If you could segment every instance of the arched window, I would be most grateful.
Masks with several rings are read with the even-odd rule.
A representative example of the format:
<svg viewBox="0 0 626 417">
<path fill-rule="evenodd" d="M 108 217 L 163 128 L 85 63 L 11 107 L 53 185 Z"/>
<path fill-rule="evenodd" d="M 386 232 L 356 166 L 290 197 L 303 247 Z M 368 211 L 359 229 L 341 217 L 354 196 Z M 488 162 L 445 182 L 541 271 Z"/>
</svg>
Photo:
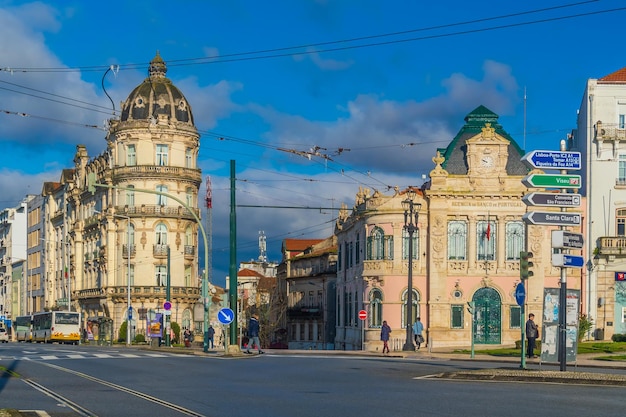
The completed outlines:
<svg viewBox="0 0 626 417">
<path fill-rule="evenodd" d="M 415 322 L 417 317 L 419 317 L 419 304 L 420 298 L 419 294 L 417 290 L 413 289 L 412 300 L 412 308 L 410 322 L 408 323 L 412 324 Z M 407 323 L 407 303 L 408 293 L 405 289 L 402 296 L 402 327 L 406 329 Z"/>
<path fill-rule="evenodd" d="M 372 260 L 382 260 L 384 259 L 389 260 L 393 259 L 393 236 L 389 235 L 385 237 L 384 231 L 379 227 L 374 227 L 371 232 L 369 237 L 367 239 L 367 259 Z"/>
<path fill-rule="evenodd" d="M 383 308 L 383 304 L 382 291 L 376 288 L 371 290 L 369 297 L 369 328 L 379 328 L 382 326 Z"/>
<path fill-rule="evenodd" d="M 158 245 L 167 245 L 167 228 L 164 223 L 159 223 L 156 227 L 156 236 L 155 234 L 156 239 L 155 243 Z"/>
<path fill-rule="evenodd" d="M 524 225 L 522 221 L 515 221 L 506 223 L 506 260 L 508 261 L 519 260 L 520 251 L 524 250 Z"/>
<path fill-rule="evenodd" d="M 402 229 L 402 259 L 407 260 L 409 255 L 409 234 L 406 229 Z M 412 242 L 412 259 L 419 259 L 419 229 L 416 230 L 413 235 Z"/>
<path fill-rule="evenodd" d="M 478 221 L 476 227 L 477 235 L 476 233 L 477 260 L 484 261 L 495 260 L 496 238 L 496 221 Z"/>
<path fill-rule="evenodd" d="M 190 329 L 191 331 L 191 312 L 189 309 L 185 309 L 183 312 L 182 317 L 182 325 L 183 329 Z"/>
<path fill-rule="evenodd" d="M 368 239 L 368 259 L 373 260 L 383 260 L 384 249 L 383 251 L 384 246 L 383 245 L 384 233 L 382 229 L 378 227 L 374 227 Z"/>
<path fill-rule="evenodd" d="M 463 221 L 450 221 L 448 224 L 448 259 L 453 260 L 466 260 L 467 229 L 467 224 Z"/>
<path fill-rule="evenodd" d="M 132 250 L 135 240 L 135 228 L 133 223 L 131 221 L 130 226 L 130 232 L 129 236 L 126 237 L 127 240 L 130 239 L 129 243 L 128 241 L 127 243 L 131 249 Z"/>
<path fill-rule="evenodd" d="M 193 168 L 193 156 L 192 149 L 190 148 L 186 148 L 185 153 L 185 167 L 188 168 Z"/>
</svg>

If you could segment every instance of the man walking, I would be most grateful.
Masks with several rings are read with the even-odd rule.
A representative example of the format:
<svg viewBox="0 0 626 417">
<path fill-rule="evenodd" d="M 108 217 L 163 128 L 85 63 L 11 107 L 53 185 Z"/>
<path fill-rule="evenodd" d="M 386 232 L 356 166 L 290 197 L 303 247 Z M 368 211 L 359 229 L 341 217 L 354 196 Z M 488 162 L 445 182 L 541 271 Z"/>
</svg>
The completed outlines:
<svg viewBox="0 0 626 417">
<path fill-rule="evenodd" d="M 526 337 L 528 342 L 528 346 L 527 357 L 530 358 L 538 358 L 534 353 L 536 340 L 539 336 L 538 327 L 534 321 L 534 314 L 530 312 L 529 317 L 526 323 Z"/>
<path fill-rule="evenodd" d="M 259 336 L 260 327 L 257 314 L 253 314 L 249 320 L 248 329 L 248 334 L 249 340 L 246 353 L 251 353 L 250 350 L 253 346 L 255 343 L 258 349 L 259 354 L 265 353 L 261 349 L 260 341 Z"/>
<path fill-rule="evenodd" d="M 413 331 L 415 343 L 417 347 L 417 350 L 419 350 L 421 345 L 424 341 L 423 334 L 422 336 L 423 330 L 423 325 L 421 322 L 420 317 L 418 317 L 413 325 Z"/>
</svg>

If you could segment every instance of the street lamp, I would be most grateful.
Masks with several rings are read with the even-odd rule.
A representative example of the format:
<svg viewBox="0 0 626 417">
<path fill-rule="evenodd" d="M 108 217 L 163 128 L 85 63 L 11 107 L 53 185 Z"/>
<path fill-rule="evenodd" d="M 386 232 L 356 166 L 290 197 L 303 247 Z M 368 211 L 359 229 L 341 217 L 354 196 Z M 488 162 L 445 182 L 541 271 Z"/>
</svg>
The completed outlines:
<svg viewBox="0 0 626 417">
<path fill-rule="evenodd" d="M 131 345 L 131 301 L 131 221 L 130 217 L 113 213 L 112 216 L 115 217 L 123 218 L 127 220 L 127 265 L 127 326 L 126 345 L 129 346 Z M 94 214 L 95 213 L 103 214 L 104 213 L 94 210 Z M 123 247 L 122 249 L 122 256 L 123 254 Z"/>
<path fill-rule="evenodd" d="M 404 228 L 407 232 L 409 236 L 408 259 L 408 284 L 406 316 L 406 340 L 402 351 L 413 351 L 415 350 L 412 338 L 412 307 L 413 300 L 412 269 L 413 247 L 413 235 L 417 229 L 419 211 L 421 208 L 421 203 L 414 203 L 416 194 L 411 187 L 406 193 L 408 197 L 401 203 L 404 210 Z"/>
</svg>

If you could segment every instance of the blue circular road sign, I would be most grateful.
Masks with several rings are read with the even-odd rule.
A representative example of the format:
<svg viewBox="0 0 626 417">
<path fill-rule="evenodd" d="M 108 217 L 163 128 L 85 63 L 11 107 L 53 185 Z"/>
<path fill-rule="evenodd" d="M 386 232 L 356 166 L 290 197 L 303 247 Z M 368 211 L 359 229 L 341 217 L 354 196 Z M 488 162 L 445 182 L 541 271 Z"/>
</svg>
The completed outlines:
<svg viewBox="0 0 626 417">
<path fill-rule="evenodd" d="M 228 308 L 224 308 L 220 309 L 217 315 L 219 322 L 226 325 L 230 324 L 234 319 L 234 313 L 232 309 Z"/>
</svg>

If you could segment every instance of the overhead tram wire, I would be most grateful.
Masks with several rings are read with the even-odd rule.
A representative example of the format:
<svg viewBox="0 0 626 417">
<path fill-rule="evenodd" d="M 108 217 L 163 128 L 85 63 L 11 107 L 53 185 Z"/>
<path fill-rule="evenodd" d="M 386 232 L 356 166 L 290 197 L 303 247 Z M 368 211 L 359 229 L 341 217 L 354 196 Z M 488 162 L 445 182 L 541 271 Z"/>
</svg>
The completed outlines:
<svg viewBox="0 0 626 417">
<path fill-rule="evenodd" d="M 460 26 L 544 12 L 563 8 L 580 6 L 585 4 L 598 2 L 599 0 L 586 1 L 527 11 L 466 21 L 409 30 L 347 39 L 285 47 L 207 57 L 191 58 L 175 60 L 168 60 L 168 66 L 179 66 L 200 65 L 284 57 L 362 48 L 417 41 L 475 33 L 550 22 L 615 12 L 626 10 L 626 7 L 591 11 L 571 15 L 540 19 L 536 20 L 489 27 L 427 36 L 348 46 L 335 48 L 310 50 L 251 57 L 247 55 L 255 55 L 328 45 L 353 42 L 363 40 L 380 38 L 439 29 L 443 29 Z M 109 66 L 99 65 L 97 66 L 60 67 L 0 67 L 0 72 L 52 72 L 105 71 Z M 147 63 L 118 64 L 120 71 L 134 69 L 145 68 Z M 231 57 L 235 59 L 221 59 Z"/>
</svg>

